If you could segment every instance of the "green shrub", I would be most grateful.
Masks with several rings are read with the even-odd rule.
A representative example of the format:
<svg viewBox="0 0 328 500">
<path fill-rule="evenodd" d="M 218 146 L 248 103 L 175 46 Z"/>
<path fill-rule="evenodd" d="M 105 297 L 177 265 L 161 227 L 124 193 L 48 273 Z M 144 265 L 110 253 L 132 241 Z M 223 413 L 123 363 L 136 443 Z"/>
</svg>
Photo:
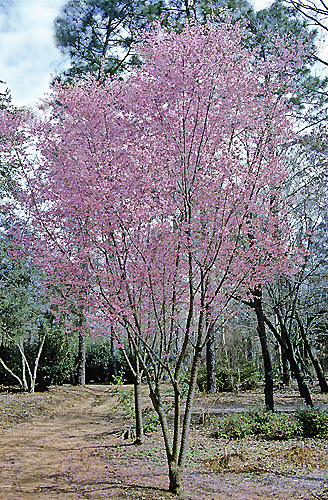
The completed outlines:
<svg viewBox="0 0 328 500">
<path fill-rule="evenodd" d="M 254 389 L 259 381 L 260 377 L 259 373 L 256 366 L 253 362 L 249 361 L 247 361 L 241 366 L 240 371 L 239 377 L 240 381 L 240 389 L 245 390 L 249 390 Z"/>
<path fill-rule="evenodd" d="M 254 433 L 259 434 L 265 439 L 270 441 L 273 440 L 287 440 L 300 435 L 301 433 L 301 429 L 299 423 L 294 415 L 285 414 L 268 412 L 262 412 L 266 414 L 266 418 L 263 418 L 262 421 L 254 421 L 254 427 L 253 429 Z"/>
<path fill-rule="evenodd" d="M 216 371 L 217 392 L 230 392 L 235 390 L 238 388 L 242 390 L 249 390 L 255 387 L 259 379 L 259 375 L 256 366 L 251 362 L 246 362 L 238 369 L 233 369 L 229 367 L 226 361 L 222 361 L 217 364 Z M 207 373 L 206 364 L 202 364 L 199 369 L 197 380 L 197 383 L 200 391 L 204 392 L 207 388 Z"/>
<path fill-rule="evenodd" d="M 305 437 L 328 437 L 328 410 L 319 409 L 315 408 L 305 408 L 296 412 L 296 417 L 298 420 L 302 429 L 302 435 Z"/>
<path fill-rule="evenodd" d="M 21 367 L 22 363 L 21 360 L 21 356 L 17 347 L 11 342 L 7 344 L 3 342 L 0 347 L 1 353 L 1 357 L 6 364 L 16 375 L 21 376 Z M 3 384 L 7 386 L 13 385 L 17 385 L 17 380 L 9 374 L 9 372 L 4 369 L 0 363 L 0 384 Z"/>
<path fill-rule="evenodd" d="M 75 335 L 66 331 L 61 325 L 57 325 L 52 331 L 51 335 L 47 336 L 41 356 L 37 380 L 38 384 L 47 386 L 55 384 L 60 385 L 64 383 L 74 383 L 75 379 L 77 362 L 77 339 Z"/>
<path fill-rule="evenodd" d="M 226 363 L 222 363 L 217 365 L 216 370 L 216 374 L 217 390 L 220 392 L 228 392 L 232 391 L 236 388 L 236 384 L 237 378 L 236 374 Z M 200 391 L 205 392 L 207 389 L 207 371 L 206 364 L 202 364 L 199 369 L 197 379 L 197 384 Z"/>
<path fill-rule="evenodd" d="M 207 375 L 206 366 L 205 364 L 201 364 L 198 371 L 197 380 L 197 385 L 198 389 L 202 392 L 205 392 L 207 388 Z M 189 374 L 186 378 L 183 385 L 189 387 Z M 185 388 L 184 386 L 183 389 Z"/>
<path fill-rule="evenodd" d="M 221 392 L 230 392 L 236 389 L 237 385 L 237 372 L 229 367 L 225 364 L 220 366 L 216 370 L 217 391 Z"/>
<path fill-rule="evenodd" d="M 145 433 L 150 433 L 158 430 L 159 422 L 159 418 L 155 411 L 150 407 L 145 407 L 143 410 L 143 429 Z"/>
<path fill-rule="evenodd" d="M 226 415 L 219 418 L 216 422 L 215 430 L 212 435 L 216 438 L 237 439 L 241 439 L 248 435 L 252 434 L 252 421 L 249 413 L 235 413 L 237 414 Z"/>
<path fill-rule="evenodd" d="M 111 378 L 111 348 L 109 340 L 88 340 L 86 348 L 86 382 L 88 383 L 92 382 L 99 383 L 108 383 Z"/>
<path fill-rule="evenodd" d="M 216 422 L 215 429 L 212 436 L 217 438 L 240 439 L 248 435 L 258 435 L 267 440 L 287 440 L 300 435 L 302 430 L 298 419 L 293 415 L 283 414 L 279 414 L 263 410 L 257 410 L 243 413 L 221 416 Z"/>
<path fill-rule="evenodd" d="M 119 404 L 124 411 L 125 411 L 127 419 L 128 418 L 135 418 L 135 411 L 134 402 L 133 389 L 122 384 L 117 384 L 118 398 Z"/>
</svg>

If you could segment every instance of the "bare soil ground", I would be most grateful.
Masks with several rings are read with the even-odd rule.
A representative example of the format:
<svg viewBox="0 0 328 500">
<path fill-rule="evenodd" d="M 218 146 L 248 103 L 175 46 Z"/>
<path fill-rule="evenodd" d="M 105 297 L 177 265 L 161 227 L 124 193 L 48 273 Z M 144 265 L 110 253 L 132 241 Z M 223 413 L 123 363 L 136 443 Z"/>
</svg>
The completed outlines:
<svg viewBox="0 0 328 500">
<path fill-rule="evenodd" d="M 122 440 L 122 434 L 129 426 L 129 421 L 118 405 L 117 394 L 105 386 L 93 386 L 82 388 L 67 386 L 50 388 L 46 393 L 28 394 L 0 393 L 0 500 L 74 500 L 78 499 L 145 500 L 166 500 L 174 498 L 167 491 L 168 481 L 161 436 L 157 431 L 147 435 L 144 446 L 134 446 L 131 440 Z M 328 500 L 328 441 L 316 439 L 294 440 L 282 442 L 267 442 L 251 438 L 229 442 L 210 438 L 210 426 L 200 424 L 201 417 L 224 411 L 233 411 L 251 407 L 263 407 L 263 395 L 261 390 L 235 394 L 221 394 L 217 397 L 199 396 L 196 401 L 188 457 L 185 474 L 185 500 L 270 500 L 295 500 L 304 499 Z M 289 410 L 304 405 L 295 391 L 276 392 L 275 398 L 278 410 Z M 328 396 L 314 394 L 315 406 L 328 407 Z M 146 389 L 144 389 L 144 405 L 150 406 Z"/>
</svg>

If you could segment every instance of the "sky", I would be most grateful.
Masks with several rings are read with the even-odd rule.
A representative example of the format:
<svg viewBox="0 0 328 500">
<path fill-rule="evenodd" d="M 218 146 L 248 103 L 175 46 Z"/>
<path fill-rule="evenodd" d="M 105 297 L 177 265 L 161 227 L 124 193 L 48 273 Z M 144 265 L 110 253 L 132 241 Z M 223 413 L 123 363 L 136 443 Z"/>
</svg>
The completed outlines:
<svg viewBox="0 0 328 500">
<path fill-rule="evenodd" d="M 13 98 L 13 103 L 18 106 L 34 106 L 41 97 L 48 91 L 51 78 L 68 67 L 68 60 L 63 57 L 55 45 L 53 24 L 56 17 L 67 0 L 0 0 L 0 79 L 6 83 L 0 85 L 0 91 L 3 91 L 7 86 L 10 90 Z M 269 6 L 272 0 L 254 0 L 253 3 L 257 9 Z"/>
<path fill-rule="evenodd" d="M 63 57 L 55 46 L 53 24 L 55 18 L 59 13 L 66 0 L 0 0 L 0 80 L 6 82 L 6 86 L 11 90 L 14 104 L 20 106 L 32 106 L 48 90 L 51 79 L 51 74 L 55 75 L 68 66 L 68 61 Z M 0 89 L 4 88 L 3 83 Z"/>
</svg>

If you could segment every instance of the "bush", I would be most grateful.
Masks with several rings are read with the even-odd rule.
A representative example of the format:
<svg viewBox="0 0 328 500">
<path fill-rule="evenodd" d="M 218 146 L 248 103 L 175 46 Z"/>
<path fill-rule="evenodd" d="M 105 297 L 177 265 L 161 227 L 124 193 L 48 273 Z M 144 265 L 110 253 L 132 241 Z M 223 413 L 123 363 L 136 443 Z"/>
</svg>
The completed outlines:
<svg viewBox="0 0 328 500">
<path fill-rule="evenodd" d="M 99 340 L 87 341 L 86 352 L 86 382 L 89 383 L 92 381 L 96 383 L 108 383 L 111 378 L 111 357 L 110 340 Z"/>
<path fill-rule="evenodd" d="M 145 407 L 143 410 L 143 429 L 145 433 L 150 433 L 158 430 L 159 422 L 159 418 L 155 411 L 150 407 Z"/>
<path fill-rule="evenodd" d="M 77 344 L 76 337 L 74 334 L 66 332 L 59 324 L 53 330 L 51 334 L 47 336 L 41 356 L 37 379 L 38 386 L 62 385 L 64 383 L 73 383 L 76 371 L 77 355 Z"/>
<path fill-rule="evenodd" d="M 127 418 L 135 418 L 135 409 L 134 404 L 133 389 L 127 386 L 123 385 L 123 383 L 119 383 L 115 386 L 117 387 L 118 395 L 118 401 L 123 410 L 125 411 Z"/>
<path fill-rule="evenodd" d="M 238 414 L 223 416 L 216 421 L 216 427 L 213 433 L 213 437 L 219 438 L 240 439 L 248 435 L 258 435 L 267 440 L 287 440 L 300 435 L 302 430 L 299 422 L 295 415 L 279 414 L 263 410 L 257 410 Z"/>
<path fill-rule="evenodd" d="M 1 353 L 1 357 L 6 364 L 16 375 L 21 376 L 21 367 L 22 363 L 21 360 L 21 356 L 17 347 L 11 342 L 7 344 L 2 342 L 0 347 Z M 7 386 L 16 385 L 18 381 L 4 369 L 0 363 L 0 383 Z"/>
<path fill-rule="evenodd" d="M 226 364 L 219 366 L 216 370 L 216 374 L 217 388 L 218 392 L 231 392 L 237 388 L 237 375 L 236 371 L 232 369 Z"/>
<path fill-rule="evenodd" d="M 296 416 L 302 429 L 302 435 L 305 437 L 328 437 L 328 411 L 326 410 L 314 408 L 305 408 L 296 412 Z"/>
<path fill-rule="evenodd" d="M 115 382 L 114 387 L 118 395 L 118 401 L 120 406 L 125 412 L 127 418 L 135 418 L 135 412 L 133 396 L 133 389 L 124 385 L 123 382 L 123 371 L 120 376 L 115 378 Z M 142 409 L 143 421 L 143 429 L 145 433 L 150 433 L 154 431 L 157 431 L 159 423 L 159 418 L 155 411 L 150 407 L 146 407 Z"/>
<path fill-rule="evenodd" d="M 253 362 L 249 361 L 247 361 L 241 366 L 240 373 L 240 389 L 245 390 L 251 390 L 255 388 L 260 378 L 257 368 Z"/>
<path fill-rule="evenodd" d="M 227 363 L 223 363 L 216 366 L 216 376 L 217 388 L 218 392 L 228 392 L 233 391 L 236 387 L 236 382 L 237 380 L 235 371 L 228 367 Z M 199 369 L 197 380 L 197 384 L 200 391 L 205 392 L 207 389 L 207 371 L 206 364 L 202 364 Z"/>
<path fill-rule="evenodd" d="M 253 389 L 256 385 L 259 379 L 259 375 L 256 366 L 251 362 L 246 362 L 238 369 L 231 369 L 225 361 L 222 361 L 217 364 L 216 370 L 217 392 L 230 392 L 236 390 L 236 389 L 247 390 Z M 206 364 L 202 364 L 198 372 L 197 383 L 200 391 L 206 391 L 207 387 L 207 373 Z"/>
<path fill-rule="evenodd" d="M 252 421 L 249 413 L 240 413 L 238 414 L 226 415 L 219 418 L 216 423 L 215 429 L 213 433 L 213 437 L 217 438 L 240 439 L 244 438 L 248 435 L 252 434 Z"/>
<path fill-rule="evenodd" d="M 268 411 L 263 411 L 261 416 L 259 411 L 254 417 L 253 424 L 254 425 L 253 430 L 254 434 L 259 434 L 265 439 L 270 441 L 273 440 L 287 440 L 300 435 L 301 433 L 301 429 L 299 423 L 294 415 L 273 413 Z"/>
</svg>

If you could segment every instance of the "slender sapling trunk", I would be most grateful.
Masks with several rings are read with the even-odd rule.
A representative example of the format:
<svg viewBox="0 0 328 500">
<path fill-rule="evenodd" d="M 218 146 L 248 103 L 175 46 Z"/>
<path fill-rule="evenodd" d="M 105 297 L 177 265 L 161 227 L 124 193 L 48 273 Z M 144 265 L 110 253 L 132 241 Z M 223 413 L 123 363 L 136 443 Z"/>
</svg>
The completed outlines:
<svg viewBox="0 0 328 500">
<path fill-rule="evenodd" d="M 134 397 L 135 411 L 135 415 L 136 435 L 135 444 L 139 445 L 144 443 L 143 422 L 142 415 L 141 392 L 141 373 L 139 367 L 139 362 L 140 361 L 136 360 L 136 375 L 134 378 Z"/>
<path fill-rule="evenodd" d="M 206 346 L 206 356 L 207 378 L 207 392 L 211 394 L 216 394 L 217 390 L 216 377 L 216 367 L 215 350 L 214 333 L 211 329 L 209 336 Z"/>
<path fill-rule="evenodd" d="M 251 303 L 251 307 L 253 307 L 256 313 L 258 326 L 257 327 L 257 332 L 258 332 L 261 345 L 262 353 L 265 375 L 265 386 L 264 390 L 265 398 L 265 405 L 268 410 L 274 411 L 273 383 L 273 373 L 271 359 L 268 345 L 268 341 L 265 328 L 264 318 L 262 304 L 262 292 L 260 287 L 254 291 L 254 295 Z"/>
<path fill-rule="evenodd" d="M 79 339 L 78 360 L 78 365 L 77 384 L 80 386 L 84 387 L 85 385 L 86 363 L 86 339 L 84 334 L 80 333 L 79 334 Z"/>
</svg>

